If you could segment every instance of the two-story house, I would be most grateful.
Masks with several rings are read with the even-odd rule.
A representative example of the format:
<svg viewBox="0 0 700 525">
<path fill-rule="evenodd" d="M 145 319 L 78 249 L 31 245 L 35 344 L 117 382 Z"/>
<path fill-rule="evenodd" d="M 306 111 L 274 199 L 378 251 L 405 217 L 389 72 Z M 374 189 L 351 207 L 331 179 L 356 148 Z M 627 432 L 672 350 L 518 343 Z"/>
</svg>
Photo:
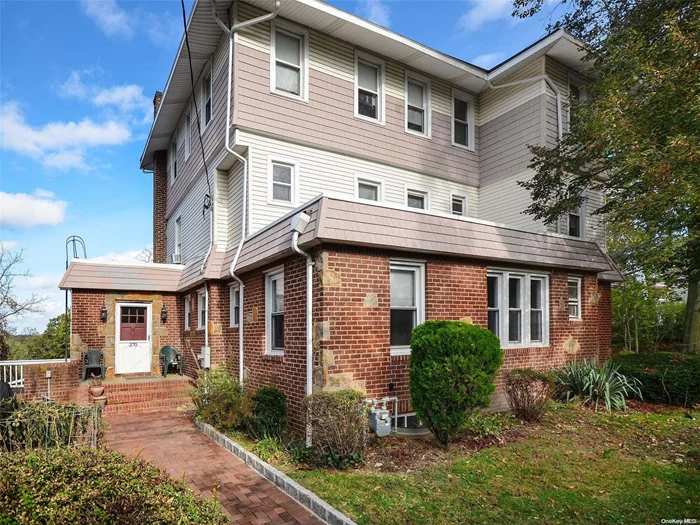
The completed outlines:
<svg viewBox="0 0 700 525">
<path fill-rule="evenodd" d="M 568 98 L 585 93 L 581 43 L 562 31 L 551 34 L 490 70 L 471 65 L 317 0 L 253 0 L 228 2 L 196 1 L 165 89 L 154 98 L 155 118 L 140 163 L 154 178 L 153 248 L 155 264 L 122 265 L 74 261 L 60 285 L 72 291 L 74 355 L 86 348 L 102 348 L 109 375 L 157 374 L 159 346 L 172 343 L 184 353 L 187 373 L 194 376 L 197 368 L 228 364 L 254 386 L 273 384 L 288 393 L 292 422 L 301 427 L 300 400 L 315 389 L 354 387 L 373 397 L 398 396 L 399 425 L 412 425 L 407 378 L 411 329 L 427 319 L 461 319 L 487 327 L 499 336 L 506 356 L 503 370 L 529 366 L 548 369 L 580 356 L 608 358 L 611 326 L 610 282 L 621 277 L 604 252 L 605 226 L 591 211 L 601 205 L 604 195 L 588 191 L 584 206 L 548 227 L 523 214 L 531 197 L 517 182 L 531 178 L 529 144 L 552 145 L 568 129 Z M 503 407 L 502 394 L 496 393 L 494 407 Z"/>
</svg>

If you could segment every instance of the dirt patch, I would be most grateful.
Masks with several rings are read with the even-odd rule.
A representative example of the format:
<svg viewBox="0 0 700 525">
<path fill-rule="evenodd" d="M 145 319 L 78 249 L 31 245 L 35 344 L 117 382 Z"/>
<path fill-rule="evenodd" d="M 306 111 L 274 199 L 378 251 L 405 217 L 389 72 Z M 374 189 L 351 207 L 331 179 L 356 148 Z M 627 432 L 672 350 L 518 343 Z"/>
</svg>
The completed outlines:
<svg viewBox="0 0 700 525">
<path fill-rule="evenodd" d="M 654 404 L 643 402 L 638 400 L 630 399 L 627 403 L 629 410 L 637 411 L 643 413 L 662 414 L 676 411 L 679 407 L 669 405 L 661 404 Z"/>
</svg>

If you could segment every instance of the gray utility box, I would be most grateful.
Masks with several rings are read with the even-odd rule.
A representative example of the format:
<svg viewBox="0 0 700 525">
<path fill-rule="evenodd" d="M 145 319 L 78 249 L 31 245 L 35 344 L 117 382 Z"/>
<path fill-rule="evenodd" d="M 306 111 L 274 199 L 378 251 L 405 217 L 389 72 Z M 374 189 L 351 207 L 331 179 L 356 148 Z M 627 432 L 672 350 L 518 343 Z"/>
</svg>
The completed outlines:
<svg viewBox="0 0 700 525">
<path fill-rule="evenodd" d="M 384 437 L 390 435 L 391 431 L 391 420 L 390 411 L 386 409 L 373 408 L 369 410 L 369 425 L 371 430 L 375 433 L 377 437 Z"/>
</svg>

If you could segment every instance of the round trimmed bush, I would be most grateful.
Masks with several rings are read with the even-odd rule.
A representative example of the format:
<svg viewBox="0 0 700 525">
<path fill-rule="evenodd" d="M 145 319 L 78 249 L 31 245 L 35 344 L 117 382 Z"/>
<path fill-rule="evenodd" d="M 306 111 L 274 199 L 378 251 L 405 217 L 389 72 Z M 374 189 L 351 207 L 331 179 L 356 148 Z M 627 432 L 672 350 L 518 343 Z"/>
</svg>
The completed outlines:
<svg viewBox="0 0 700 525">
<path fill-rule="evenodd" d="M 490 396 L 495 390 L 494 379 L 504 359 L 499 339 L 487 329 L 457 321 L 427 321 L 413 330 L 412 336 L 409 381 L 412 403 L 417 415 L 434 435 L 440 444 L 447 446 L 474 411 L 489 405 Z"/>
<path fill-rule="evenodd" d="M 638 354 L 619 354 L 612 359 L 613 363 L 619 366 L 619 372 L 637 379 L 642 383 L 641 388 L 642 394 L 645 401 L 691 407 L 695 404 L 700 403 L 700 355 L 665 352 L 651 352 Z"/>
<path fill-rule="evenodd" d="M 286 427 L 287 419 L 287 399 L 284 392 L 274 387 L 268 386 L 259 389 L 252 395 L 252 414 L 250 418 L 249 432 L 257 439 L 268 438 L 276 438 L 280 437 Z"/>
<path fill-rule="evenodd" d="M 0 523 L 24 524 L 43 523 L 69 523 L 73 525 L 100 525 L 149 523 L 168 524 L 193 524 L 218 525 L 228 522 L 217 502 L 199 498 L 181 481 L 173 478 L 146 462 L 128 458 L 116 452 L 81 449 L 54 448 L 28 452 L 0 453 Z"/>
</svg>

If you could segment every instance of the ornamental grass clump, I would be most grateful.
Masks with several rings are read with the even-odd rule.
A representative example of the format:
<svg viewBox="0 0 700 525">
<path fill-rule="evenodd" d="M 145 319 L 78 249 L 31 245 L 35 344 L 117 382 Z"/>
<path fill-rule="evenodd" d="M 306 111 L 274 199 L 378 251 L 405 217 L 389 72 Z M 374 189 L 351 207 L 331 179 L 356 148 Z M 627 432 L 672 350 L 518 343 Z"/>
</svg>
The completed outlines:
<svg viewBox="0 0 700 525">
<path fill-rule="evenodd" d="M 495 389 L 494 380 L 504 358 L 499 339 L 491 332 L 478 326 L 456 321 L 428 321 L 414 328 L 412 335 L 409 380 L 412 404 L 417 415 L 441 445 L 448 446 L 475 411 L 489 405 L 491 395 Z"/>
<path fill-rule="evenodd" d="M 517 369 L 506 372 L 504 376 L 506 394 L 510 407 L 517 418 L 527 421 L 539 421 L 546 411 L 555 386 L 555 378 L 551 373 L 538 371 L 529 368 L 525 369 Z"/>
<path fill-rule="evenodd" d="M 567 364 L 562 368 L 553 370 L 560 396 L 568 402 L 574 398 L 578 398 L 585 404 L 593 404 L 597 410 L 602 403 L 609 412 L 613 409 L 627 411 L 626 398 L 633 396 L 642 399 L 641 382 L 636 378 L 623 375 L 619 371 L 619 365 L 608 362 L 601 367 L 596 360 L 585 360 L 579 361 L 574 361 Z"/>
</svg>

